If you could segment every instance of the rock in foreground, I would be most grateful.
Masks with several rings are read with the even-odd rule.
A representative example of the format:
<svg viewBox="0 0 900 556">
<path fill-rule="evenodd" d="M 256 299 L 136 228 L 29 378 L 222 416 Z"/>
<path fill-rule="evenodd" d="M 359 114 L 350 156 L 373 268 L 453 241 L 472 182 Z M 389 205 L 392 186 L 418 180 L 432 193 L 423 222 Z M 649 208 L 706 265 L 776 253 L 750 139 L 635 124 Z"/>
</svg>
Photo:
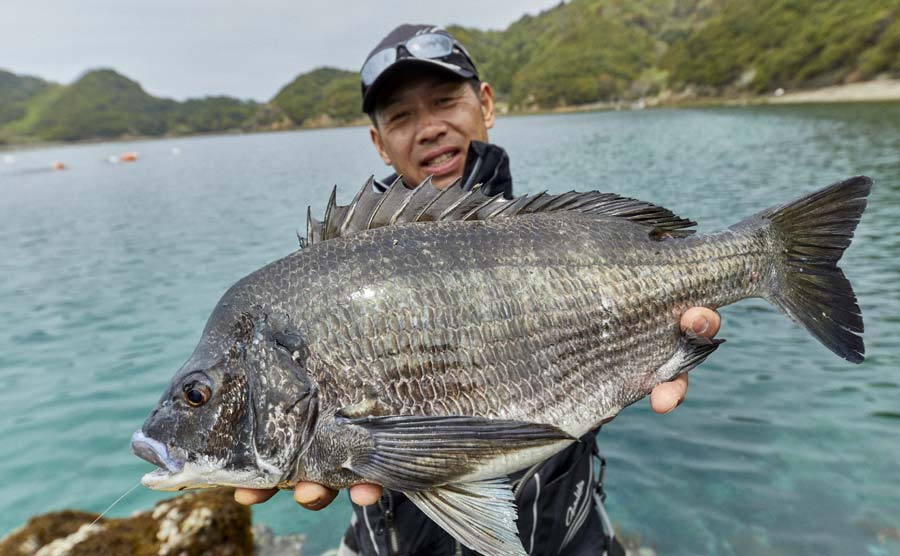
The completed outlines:
<svg viewBox="0 0 900 556">
<path fill-rule="evenodd" d="M 0 556 L 252 556 L 254 552 L 250 509 L 233 501 L 232 489 L 216 489 L 188 494 L 159 502 L 151 511 L 138 513 L 125 519 L 103 519 L 91 526 L 97 514 L 66 510 L 35 517 L 0 541 Z"/>
</svg>

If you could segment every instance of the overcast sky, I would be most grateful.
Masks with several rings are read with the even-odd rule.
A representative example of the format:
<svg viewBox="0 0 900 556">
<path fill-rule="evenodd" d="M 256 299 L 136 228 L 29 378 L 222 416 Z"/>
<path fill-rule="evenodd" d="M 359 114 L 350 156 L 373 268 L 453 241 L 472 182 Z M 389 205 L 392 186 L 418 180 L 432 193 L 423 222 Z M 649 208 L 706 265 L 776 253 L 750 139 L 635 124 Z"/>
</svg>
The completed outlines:
<svg viewBox="0 0 900 556">
<path fill-rule="evenodd" d="M 110 67 L 141 83 L 150 94 L 179 99 L 219 94 L 266 101 L 300 73 L 326 64 L 356 71 L 371 48 L 398 23 L 460 24 L 485 29 L 502 29 L 526 13 L 535 14 L 556 4 L 560 0 L 456 0 L 452 2 L 425 2 L 413 0 L 389 0 L 358 2 L 335 0 L 308 2 L 300 0 L 125 0 L 0 0 L 0 68 L 68 84 L 89 68 Z"/>
</svg>

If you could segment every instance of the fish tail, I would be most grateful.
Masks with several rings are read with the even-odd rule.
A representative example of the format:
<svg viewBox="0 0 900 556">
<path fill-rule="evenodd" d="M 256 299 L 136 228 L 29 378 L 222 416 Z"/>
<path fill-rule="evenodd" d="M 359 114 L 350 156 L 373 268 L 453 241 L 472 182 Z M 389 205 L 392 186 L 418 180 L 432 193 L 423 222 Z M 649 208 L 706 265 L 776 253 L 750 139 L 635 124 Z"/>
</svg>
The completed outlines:
<svg viewBox="0 0 900 556">
<path fill-rule="evenodd" d="M 779 260 L 774 266 L 774 276 L 766 297 L 795 321 L 802 325 L 816 338 L 837 355 L 857 364 L 864 359 L 864 344 L 860 335 L 864 329 L 862 316 L 852 286 L 837 264 L 848 246 L 867 203 L 866 198 L 872 186 L 872 180 L 864 176 L 857 176 L 831 185 L 789 203 L 763 211 L 757 215 L 775 242 Z"/>
</svg>

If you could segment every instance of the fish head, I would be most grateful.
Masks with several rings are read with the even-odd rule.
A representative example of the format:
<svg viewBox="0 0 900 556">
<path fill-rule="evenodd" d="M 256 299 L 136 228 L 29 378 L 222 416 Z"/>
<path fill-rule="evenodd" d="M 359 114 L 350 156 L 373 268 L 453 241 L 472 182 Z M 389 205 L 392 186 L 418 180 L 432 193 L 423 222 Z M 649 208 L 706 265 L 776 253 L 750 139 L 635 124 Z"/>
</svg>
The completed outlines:
<svg viewBox="0 0 900 556">
<path fill-rule="evenodd" d="M 258 306 L 239 311 L 231 304 L 221 302 L 213 314 L 194 353 L 177 372 L 159 401 L 141 428 L 132 436 L 132 452 L 159 467 L 142 478 L 143 485 L 158 490 L 180 490 L 218 486 L 269 488 L 280 485 L 290 478 L 300 455 L 310 443 L 318 409 L 314 388 L 305 371 L 307 351 L 303 336 L 282 313 Z"/>
</svg>

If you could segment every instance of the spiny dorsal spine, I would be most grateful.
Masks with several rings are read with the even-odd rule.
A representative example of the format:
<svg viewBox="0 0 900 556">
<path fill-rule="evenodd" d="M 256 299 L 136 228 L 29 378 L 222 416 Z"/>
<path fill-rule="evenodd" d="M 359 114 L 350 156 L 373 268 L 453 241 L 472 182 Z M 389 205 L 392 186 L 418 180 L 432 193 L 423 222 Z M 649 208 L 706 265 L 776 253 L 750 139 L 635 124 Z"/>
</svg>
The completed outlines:
<svg viewBox="0 0 900 556">
<path fill-rule="evenodd" d="M 349 205 L 338 205 L 336 201 L 336 187 L 332 190 L 322 222 L 312 217 L 311 208 L 307 212 L 307 237 L 300 239 L 301 247 L 366 230 L 403 223 L 433 221 L 474 220 L 515 217 L 526 214 L 569 211 L 622 218 L 647 226 L 649 232 L 658 234 L 664 232 L 692 233 L 693 221 L 679 217 L 665 208 L 614 194 L 595 191 L 554 194 L 543 192 L 507 200 L 500 194 L 488 196 L 479 184 L 468 190 L 461 189 L 459 179 L 441 189 L 434 186 L 430 176 L 415 188 L 408 188 L 399 177 L 383 192 L 374 188 L 374 177 L 369 177 Z"/>
</svg>

